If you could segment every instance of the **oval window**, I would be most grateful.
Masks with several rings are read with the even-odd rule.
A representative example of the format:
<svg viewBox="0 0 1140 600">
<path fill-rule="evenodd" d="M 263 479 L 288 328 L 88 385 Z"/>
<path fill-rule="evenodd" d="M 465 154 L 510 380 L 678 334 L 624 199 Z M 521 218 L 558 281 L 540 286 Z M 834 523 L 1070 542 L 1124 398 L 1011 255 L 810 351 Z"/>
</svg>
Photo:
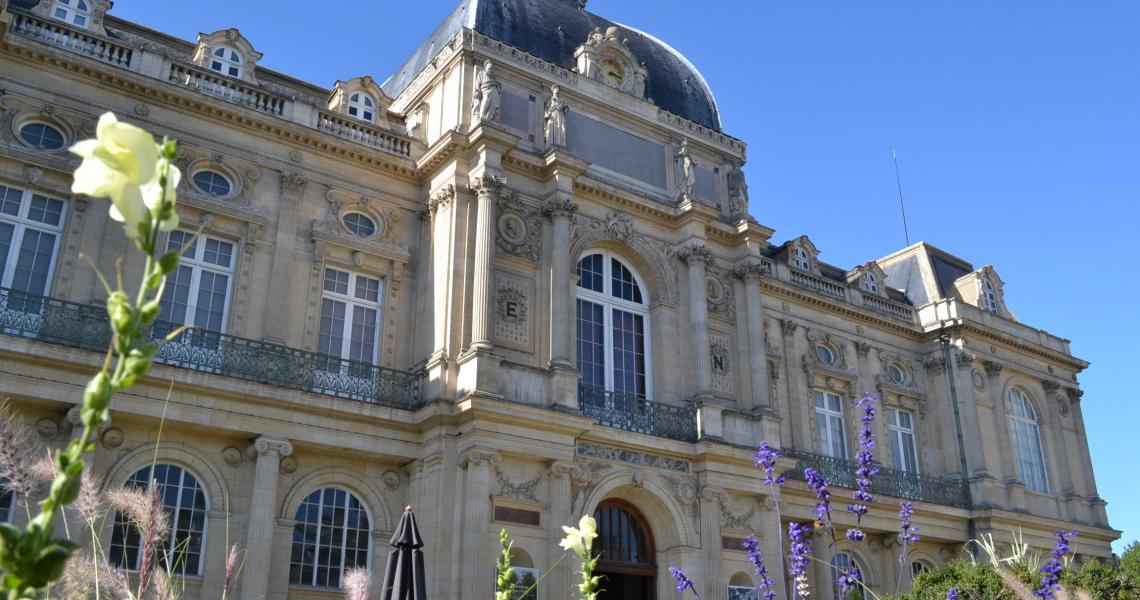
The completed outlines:
<svg viewBox="0 0 1140 600">
<path fill-rule="evenodd" d="M 888 366 L 888 373 L 891 380 L 897 384 L 903 384 L 906 380 L 906 373 L 901 367 L 896 364 L 892 364 Z"/>
<path fill-rule="evenodd" d="M 826 345 L 821 344 L 814 347 L 818 358 L 821 363 L 827 365 L 832 365 L 835 361 L 835 356 L 832 350 Z"/>
<path fill-rule="evenodd" d="M 63 133 L 51 126 L 40 122 L 32 122 L 22 126 L 19 131 L 20 138 L 29 145 L 42 150 L 57 150 L 63 147 L 65 143 L 65 139 Z"/>
<path fill-rule="evenodd" d="M 195 172 L 192 178 L 194 186 L 204 193 L 214 196 L 227 196 L 232 190 L 232 185 L 227 177 L 215 171 L 209 170 L 200 170 Z"/>
<path fill-rule="evenodd" d="M 343 218 L 343 222 L 345 226 L 350 232 L 363 237 L 371 237 L 376 231 L 376 224 L 372 219 L 360 213 L 347 213 Z"/>
</svg>

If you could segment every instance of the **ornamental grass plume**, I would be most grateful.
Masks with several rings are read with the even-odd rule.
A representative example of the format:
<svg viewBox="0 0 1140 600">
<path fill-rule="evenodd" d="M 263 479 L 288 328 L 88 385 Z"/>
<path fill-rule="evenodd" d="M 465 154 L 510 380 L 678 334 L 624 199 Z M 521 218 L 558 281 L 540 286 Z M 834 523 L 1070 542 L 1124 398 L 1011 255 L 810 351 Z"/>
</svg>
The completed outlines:
<svg viewBox="0 0 1140 600">
<path fill-rule="evenodd" d="M 110 506 L 114 508 L 133 526 L 139 531 L 142 542 L 138 584 L 139 598 L 148 589 L 160 544 L 170 533 L 170 522 L 167 514 L 163 509 L 158 483 L 153 483 L 151 491 L 136 487 L 124 488 L 108 492 L 107 499 Z"/>
<path fill-rule="evenodd" d="M 700 596 L 694 586 L 694 583 L 679 569 L 671 566 L 669 569 L 670 574 L 676 579 L 676 587 L 677 591 L 683 594 L 687 590 L 691 590 L 696 598 L 700 600 Z"/>
<path fill-rule="evenodd" d="M 0 486 L 23 498 L 24 503 L 29 498 L 34 496 L 39 488 L 39 480 L 31 467 L 35 464 L 38 453 L 27 427 L 20 423 L 13 408 L 6 397 L 0 400 Z"/>
<path fill-rule="evenodd" d="M 239 554 L 237 545 L 233 544 L 230 548 L 227 558 L 221 598 L 221 600 L 228 600 L 230 594 L 241 566 L 239 560 Z"/>
<path fill-rule="evenodd" d="M 352 568 L 345 575 L 343 584 L 345 600 L 368 600 L 370 596 L 370 592 L 372 585 L 370 571 L 364 568 Z"/>
</svg>

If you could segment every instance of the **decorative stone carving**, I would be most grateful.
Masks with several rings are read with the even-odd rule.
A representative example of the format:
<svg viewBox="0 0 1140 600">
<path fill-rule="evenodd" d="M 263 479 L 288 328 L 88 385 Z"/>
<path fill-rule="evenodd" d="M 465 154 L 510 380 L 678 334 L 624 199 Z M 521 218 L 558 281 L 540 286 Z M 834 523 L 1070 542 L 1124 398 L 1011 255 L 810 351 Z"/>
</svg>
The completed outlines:
<svg viewBox="0 0 1140 600">
<path fill-rule="evenodd" d="M 694 189 L 696 181 L 696 165 L 692 158 L 688 145 L 687 139 L 683 139 L 674 157 L 676 174 L 676 184 L 678 192 L 678 199 L 683 201 L 694 198 Z"/>
<path fill-rule="evenodd" d="M 691 471 L 690 461 L 654 454 L 641 452 L 586 442 L 579 442 L 576 448 L 576 454 L 579 456 L 619 462 L 669 471 L 683 473 L 687 473 Z"/>
<path fill-rule="evenodd" d="M 40 418 L 35 425 L 35 430 L 40 437 L 47 440 L 55 439 L 59 433 L 60 429 L 59 423 L 55 420 L 50 418 Z"/>
<path fill-rule="evenodd" d="M 577 213 L 579 207 L 568 198 L 557 195 L 548 200 L 543 208 L 543 213 L 552 218 L 565 217 L 573 218 Z"/>
<path fill-rule="evenodd" d="M 853 344 L 858 356 L 862 358 L 867 356 L 871 348 L 870 344 L 862 341 L 855 341 Z"/>
<path fill-rule="evenodd" d="M 995 377 L 1000 375 L 1003 369 L 1003 364 L 993 361 L 985 361 L 983 364 L 986 374 L 990 377 Z"/>
<path fill-rule="evenodd" d="M 252 458 L 267 453 L 275 453 L 282 458 L 293 455 L 293 446 L 289 441 L 283 440 L 278 440 L 262 436 L 256 439 L 246 452 L 247 456 Z"/>
<path fill-rule="evenodd" d="M 501 457 L 499 453 L 492 450 L 488 450 L 480 448 L 471 448 L 462 453 L 459 462 L 460 466 L 465 468 L 472 465 L 477 465 L 486 463 L 492 466 L 496 466 L 501 463 Z"/>
<path fill-rule="evenodd" d="M 754 531 L 752 521 L 759 507 L 759 503 L 752 503 L 747 511 L 742 514 L 735 514 L 730 511 L 727 501 L 721 505 L 721 523 L 723 528 L 732 529 L 743 531 Z"/>
<path fill-rule="evenodd" d="M 735 393 L 735 383 L 732 370 L 732 344 L 730 336 L 723 334 L 710 334 L 710 359 L 711 383 L 713 391 L 730 396 Z"/>
<path fill-rule="evenodd" d="M 940 373 L 944 371 L 946 367 L 946 362 L 945 355 L 941 352 L 937 352 L 926 357 L 923 361 L 924 367 L 929 371 L 933 373 Z"/>
<path fill-rule="evenodd" d="M 846 371 L 848 367 L 847 362 L 847 341 L 841 338 L 819 330 L 807 329 L 807 339 L 813 346 L 812 351 L 805 355 L 805 363 L 818 368 L 836 371 Z M 822 363 L 814 348 L 821 345 L 828 347 L 834 355 L 834 361 L 830 365 Z"/>
<path fill-rule="evenodd" d="M 735 287 L 731 282 L 727 281 L 729 273 L 719 270 L 710 270 L 706 280 L 707 309 L 710 316 L 720 317 L 732 321 L 736 319 Z"/>
<path fill-rule="evenodd" d="M 596 28 L 589 34 L 585 43 L 578 47 L 575 52 L 578 73 L 588 78 L 605 84 L 640 98 L 644 98 L 646 81 L 648 73 L 628 47 L 628 40 L 620 39 L 620 30 L 616 27 L 611 26 L 603 33 L 600 28 Z"/>
<path fill-rule="evenodd" d="M 566 115 L 569 106 L 559 96 L 560 88 L 557 84 L 551 87 L 551 97 L 544 115 L 544 137 L 548 147 L 562 147 L 566 145 Z"/>
<path fill-rule="evenodd" d="M 695 261 L 700 263 L 707 268 L 713 265 L 714 261 L 712 253 L 706 245 L 694 242 L 681 247 L 676 250 L 675 255 L 680 261 L 690 264 Z"/>
<path fill-rule="evenodd" d="M 505 474 L 501 468 L 496 467 L 495 472 L 496 480 L 499 485 L 499 490 L 498 495 L 503 497 L 524 500 L 538 501 L 536 490 L 542 479 L 541 475 L 529 480 L 518 482 L 513 481 Z"/>
<path fill-rule="evenodd" d="M 104 431 L 100 439 L 104 448 L 111 449 L 116 449 L 122 446 L 125 438 L 122 430 L 118 428 L 111 428 Z"/>
<path fill-rule="evenodd" d="M 747 283 L 758 282 L 762 276 L 770 276 L 770 264 L 762 262 L 752 262 L 739 265 L 732 269 L 731 275 Z"/>
<path fill-rule="evenodd" d="M 384 487 L 390 491 L 394 491 L 399 488 L 401 481 L 401 477 L 397 471 L 389 469 L 382 473 L 381 480 L 384 485 Z"/>
<path fill-rule="evenodd" d="M 296 457 L 290 455 L 282 458 L 279 463 L 280 472 L 287 474 L 295 473 L 299 465 Z"/>
<path fill-rule="evenodd" d="M 979 392 L 984 391 L 985 387 L 985 378 L 980 371 L 974 370 L 972 373 L 972 383 L 975 390 Z"/>
<path fill-rule="evenodd" d="M 487 60 L 477 75 L 475 80 L 472 104 L 472 122 L 477 123 L 483 121 L 493 122 L 499 119 L 501 108 L 501 85 L 493 73 L 494 62 Z"/>
<path fill-rule="evenodd" d="M 795 321 L 788 319 L 784 319 L 780 321 L 781 325 L 781 329 L 785 336 L 793 336 L 799 325 Z"/>
<path fill-rule="evenodd" d="M 612 239 L 620 241 L 627 242 L 633 237 L 633 227 L 632 220 L 627 216 L 617 212 L 612 212 L 606 215 L 605 229 L 608 236 Z"/>
<path fill-rule="evenodd" d="M 539 261 L 541 250 L 541 226 L 539 212 L 519 200 L 515 194 L 506 193 L 497 202 L 497 210 L 498 216 L 496 241 L 498 249 L 508 254 L 521 257 L 534 262 Z"/>
<path fill-rule="evenodd" d="M 677 292 L 677 272 L 669 263 L 669 258 L 674 254 L 672 246 L 663 241 L 633 232 L 633 221 L 628 217 L 617 212 L 610 212 L 604 222 L 579 214 L 576 220 L 580 225 L 575 227 L 569 254 L 573 256 L 580 256 L 588 250 L 608 241 L 616 241 L 625 244 L 632 251 L 627 257 L 633 259 L 634 264 L 650 288 L 652 305 L 671 305 L 676 302 Z"/>
<path fill-rule="evenodd" d="M 444 186 L 430 195 L 427 204 L 430 215 L 433 220 L 439 210 L 450 206 L 456 196 L 456 190 L 454 185 L 449 184 Z"/>
<path fill-rule="evenodd" d="M 241 463 L 244 457 L 240 449 L 230 446 L 222 450 L 221 455 L 224 463 L 231 467 L 235 467 Z"/>
<path fill-rule="evenodd" d="M 966 369 L 970 367 L 976 359 L 976 355 L 964 349 L 957 349 L 954 357 L 958 369 Z"/>
<path fill-rule="evenodd" d="M 485 173 L 471 177 L 468 184 L 469 190 L 481 200 L 485 198 L 489 198 L 496 199 L 502 192 L 505 185 L 505 179 L 490 173 Z"/>
<path fill-rule="evenodd" d="M 495 314 L 495 339 L 498 343 L 521 350 L 530 350 L 532 343 L 532 321 L 529 317 L 533 286 L 533 280 L 500 271 L 496 273 Z"/>
<path fill-rule="evenodd" d="M 740 164 L 736 162 L 730 162 L 726 168 L 726 178 L 728 201 L 728 216 L 735 217 L 747 217 L 749 209 L 748 187 Z"/>
</svg>

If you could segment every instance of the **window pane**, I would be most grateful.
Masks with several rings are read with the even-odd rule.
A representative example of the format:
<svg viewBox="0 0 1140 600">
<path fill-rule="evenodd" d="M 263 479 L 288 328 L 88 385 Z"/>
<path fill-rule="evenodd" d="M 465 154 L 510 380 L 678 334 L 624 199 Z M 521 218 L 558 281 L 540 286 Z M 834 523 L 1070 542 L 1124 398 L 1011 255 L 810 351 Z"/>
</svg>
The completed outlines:
<svg viewBox="0 0 1140 600">
<path fill-rule="evenodd" d="M 28 219 L 50 225 L 59 225 L 62 216 L 63 204 L 61 201 L 44 197 L 39 195 L 33 195 L 29 208 Z"/>
<path fill-rule="evenodd" d="M 204 262 L 228 268 L 232 265 L 233 244 L 215 239 L 211 238 L 206 238 L 203 259 Z"/>
<path fill-rule="evenodd" d="M 379 291 L 380 283 L 378 279 L 359 276 L 356 279 L 355 297 L 369 302 L 378 303 L 379 299 Z"/>
<path fill-rule="evenodd" d="M 613 309 L 613 342 L 614 390 L 644 397 L 646 392 L 645 379 L 645 353 L 643 317 L 629 312 Z"/>
<path fill-rule="evenodd" d="M 185 265 L 180 265 L 177 271 L 172 275 L 167 277 L 160 304 L 162 313 L 162 318 L 173 323 L 186 323 L 190 294 L 190 290 L 193 272 L 193 268 Z"/>
<path fill-rule="evenodd" d="M 229 279 L 226 275 L 203 270 L 200 277 L 194 324 L 199 327 L 212 331 L 223 331 L 224 317 Z"/>
<path fill-rule="evenodd" d="M 0 186 L 0 213 L 12 216 L 18 216 L 20 209 L 22 192 L 17 189 L 9 188 L 4 186 Z"/>
<path fill-rule="evenodd" d="M 15 225 L 8 223 L 0 222 L 0 269 L 6 266 L 15 229 Z"/>
<path fill-rule="evenodd" d="M 375 358 L 376 324 L 377 310 L 354 306 L 353 311 L 353 319 L 350 344 L 349 359 L 365 362 L 373 362 Z"/>
<path fill-rule="evenodd" d="M 32 229 L 25 229 L 12 282 L 11 287 L 18 290 L 39 294 L 46 294 L 48 282 L 48 273 L 51 267 L 55 247 L 56 235 Z"/>
<path fill-rule="evenodd" d="M 638 303 L 642 303 L 641 291 L 632 274 L 622 263 L 615 259 L 611 259 L 612 281 L 612 295 L 618 298 Z"/>
<path fill-rule="evenodd" d="M 325 270 L 325 278 L 324 291 L 348 295 L 348 289 L 349 273 L 329 268 Z"/>
<path fill-rule="evenodd" d="M 323 353 L 341 357 L 344 347 L 343 338 L 346 303 L 326 298 L 322 302 L 322 306 L 318 339 L 317 351 Z"/>
<path fill-rule="evenodd" d="M 577 362 L 578 370 L 582 376 L 582 384 L 586 386 L 605 387 L 604 307 L 578 298 L 577 303 Z"/>
<path fill-rule="evenodd" d="M 577 273 L 579 279 L 578 286 L 585 289 L 597 292 L 604 292 L 604 284 L 603 259 L 601 254 L 595 254 L 583 258 L 578 264 Z"/>
</svg>

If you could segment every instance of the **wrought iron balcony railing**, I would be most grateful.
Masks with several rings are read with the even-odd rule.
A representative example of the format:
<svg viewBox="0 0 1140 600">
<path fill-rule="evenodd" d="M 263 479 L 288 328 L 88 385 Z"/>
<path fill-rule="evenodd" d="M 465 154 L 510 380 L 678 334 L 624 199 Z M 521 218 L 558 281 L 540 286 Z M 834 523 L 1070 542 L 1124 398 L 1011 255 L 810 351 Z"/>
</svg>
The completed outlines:
<svg viewBox="0 0 1140 600">
<path fill-rule="evenodd" d="M 970 508 L 969 490 L 966 481 L 925 476 L 895 469 L 880 467 L 880 471 L 872 479 L 872 493 L 910 500 L 922 501 L 962 508 Z M 855 478 L 856 462 L 793 449 L 783 449 L 784 456 L 798 460 L 796 468 L 787 474 L 787 478 L 804 480 L 804 469 L 810 467 L 815 469 L 829 485 L 851 489 L 856 487 Z"/>
<path fill-rule="evenodd" d="M 399 371 L 265 342 L 201 330 L 188 330 L 173 341 L 162 343 L 156 355 L 156 363 L 259 383 L 415 411 L 421 404 L 421 374 Z M 101 352 L 108 348 L 111 337 L 105 310 L 101 307 L 0 288 L 0 334 L 21 337 L 69 347 Z M 153 329 L 153 336 L 157 341 L 178 326 L 160 322 Z"/>
<path fill-rule="evenodd" d="M 697 441 L 696 415 L 693 409 L 657 403 L 632 394 L 610 391 L 591 386 L 579 386 L 579 409 L 582 414 L 595 419 L 599 425 L 655 436 L 690 442 Z"/>
</svg>

